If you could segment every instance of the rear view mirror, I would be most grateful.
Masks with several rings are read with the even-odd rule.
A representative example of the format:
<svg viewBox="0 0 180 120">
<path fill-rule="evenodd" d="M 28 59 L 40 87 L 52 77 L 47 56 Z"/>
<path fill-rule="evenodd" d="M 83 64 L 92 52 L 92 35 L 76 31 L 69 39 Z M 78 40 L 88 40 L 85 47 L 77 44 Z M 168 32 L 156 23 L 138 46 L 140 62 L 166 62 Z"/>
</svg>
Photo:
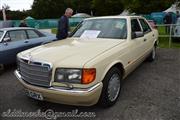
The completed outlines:
<svg viewBox="0 0 180 120">
<path fill-rule="evenodd" d="M 144 33 L 142 32 L 132 32 L 132 39 L 142 37 L 144 36 Z"/>
<path fill-rule="evenodd" d="M 3 42 L 7 42 L 11 41 L 11 38 L 9 37 L 7 37 L 3 39 Z"/>
</svg>

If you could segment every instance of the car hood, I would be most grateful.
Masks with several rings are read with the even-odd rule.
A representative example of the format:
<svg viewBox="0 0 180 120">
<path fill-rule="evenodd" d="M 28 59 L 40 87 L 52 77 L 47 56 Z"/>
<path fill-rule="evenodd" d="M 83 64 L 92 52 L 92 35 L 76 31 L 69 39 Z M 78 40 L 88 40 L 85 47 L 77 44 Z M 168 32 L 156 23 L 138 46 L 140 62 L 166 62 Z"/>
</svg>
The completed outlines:
<svg viewBox="0 0 180 120">
<path fill-rule="evenodd" d="M 126 40 L 106 39 L 102 39 L 98 38 L 94 39 L 88 39 L 72 38 L 68 38 L 68 39 L 56 41 L 48 44 L 33 48 L 20 53 L 19 56 L 26 57 L 26 58 L 31 57 L 31 60 L 37 60 L 42 61 L 49 62 L 53 65 L 56 65 L 60 67 L 69 67 L 82 68 L 85 64 L 87 62 L 91 60 L 99 55 L 115 46 L 124 42 Z"/>
</svg>

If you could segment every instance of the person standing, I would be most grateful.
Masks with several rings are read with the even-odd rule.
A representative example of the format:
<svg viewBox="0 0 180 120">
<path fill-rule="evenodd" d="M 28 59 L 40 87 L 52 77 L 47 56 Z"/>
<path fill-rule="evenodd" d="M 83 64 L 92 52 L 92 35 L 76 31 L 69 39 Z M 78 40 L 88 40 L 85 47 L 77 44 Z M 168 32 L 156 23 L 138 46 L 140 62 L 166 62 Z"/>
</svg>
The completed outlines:
<svg viewBox="0 0 180 120">
<path fill-rule="evenodd" d="M 171 13 L 168 12 L 165 16 L 164 19 L 164 23 L 166 26 L 166 33 L 168 33 L 169 35 L 170 31 L 170 24 L 172 24 L 172 17 Z"/>
<path fill-rule="evenodd" d="M 20 23 L 19 27 L 28 27 L 25 21 L 23 19 Z"/>
<path fill-rule="evenodd" d="M 61 17 L 59 21 L 58 20 L 58 25 L 56 37 L 59 41 L 60 40 L 64 39 L 68 37 L 69 23 L 69 19 L 72 15 L 73 14 L 73 10 L 71 8 L 67 8 L 65 11 L 65 14 L 62 16 Z"/>
</svg>

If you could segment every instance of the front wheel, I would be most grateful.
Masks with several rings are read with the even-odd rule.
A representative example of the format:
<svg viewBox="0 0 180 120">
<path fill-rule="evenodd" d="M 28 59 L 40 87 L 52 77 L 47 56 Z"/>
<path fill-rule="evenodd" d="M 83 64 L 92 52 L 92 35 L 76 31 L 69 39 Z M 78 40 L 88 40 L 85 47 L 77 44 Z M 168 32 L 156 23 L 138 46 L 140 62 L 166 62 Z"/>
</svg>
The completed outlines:
<svg viewBox="0 0 180 120">
<path fill-rule="evenodd" d="M 120 93 L 121 87 L 121 81 L 122 75 L 121 77 L 121 72 L 118 68 L 114 67 L 113 68 L 112 67 L 106 75 L 103 81 L 103 88 L 100 99 L 99 100 L 99 104 L 104 107 L 109 107 L 116 103 L 116 102 L 118 99 Z"/>
<path fill-rule="evenodd" d="M 148 58 L 148 61 L 151 62 L 155 60 L 156 56 L 156 47 L 154 46 Z"/>
</svg>

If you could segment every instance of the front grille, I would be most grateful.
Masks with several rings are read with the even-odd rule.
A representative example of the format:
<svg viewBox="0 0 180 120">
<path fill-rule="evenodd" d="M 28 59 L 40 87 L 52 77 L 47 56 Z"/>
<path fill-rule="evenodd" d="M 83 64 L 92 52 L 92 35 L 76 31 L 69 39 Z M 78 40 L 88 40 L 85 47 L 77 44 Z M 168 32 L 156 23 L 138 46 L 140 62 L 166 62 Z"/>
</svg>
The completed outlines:
<svg viewBox="0 0 180 120">
<path fill-rule="evenodd" d="M 37 62 L 27 61 L 29 60 L 20 59 L 18 62 L 18 64 L 19 70 L 23 80 L 28 83 L 34 85 L 45 87 L 50 87 L 51 73 L 51 66 L 49 64 Z"/>
</svg>

